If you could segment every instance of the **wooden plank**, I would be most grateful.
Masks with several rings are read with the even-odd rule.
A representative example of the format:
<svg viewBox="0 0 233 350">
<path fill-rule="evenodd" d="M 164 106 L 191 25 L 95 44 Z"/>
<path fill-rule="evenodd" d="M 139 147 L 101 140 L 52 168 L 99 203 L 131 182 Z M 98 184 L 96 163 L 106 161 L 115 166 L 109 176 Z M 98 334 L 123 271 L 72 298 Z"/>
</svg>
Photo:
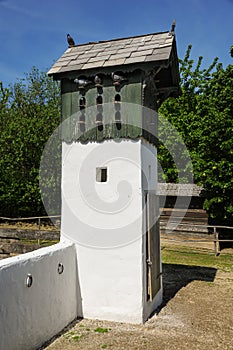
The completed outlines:
<svg viewBox="0 0 233 350">
<path fill-rule="evenodd" d="M 146 206 L 147 204 L 147 225 L 148 247 L 148 257 L 147 261 L 148 267 L 148 288 L 149 300 L 152 301 L 155 296 L 161 288 L 161 273 L 160 250 L 160 241 L 159 218 L 159 214 L 158 216 L 159 211 L 158 198 L 154 193 L 148 192 L 147 195 Z"/>
<path fill-rule="evenodd" d="M 150 222 L 150 212 L 149 199 L 149 195 L 147 192 L 146 197 L 146 210 L 147 236 L 147 262 L 146 260 L 147 266 L 147 293 L 149 297 L 149 300 L 152 301 L 153 299 L 152 294 L 153 296 L 152 287 L 152 275 L 151 268 L 152 270 L 151 264 L 152 266 L 151 257 L 151 234 L 149 222 Z"/>
<path fill-rule="evenodd" d="M 70 128 L 70 124 L 71 106 L 71 93 L 66 93 L 62 95 L 62 121 L 63 121 L 61 129 L 62 140 L 69 142 L 71 141 Z"/>
</svg>

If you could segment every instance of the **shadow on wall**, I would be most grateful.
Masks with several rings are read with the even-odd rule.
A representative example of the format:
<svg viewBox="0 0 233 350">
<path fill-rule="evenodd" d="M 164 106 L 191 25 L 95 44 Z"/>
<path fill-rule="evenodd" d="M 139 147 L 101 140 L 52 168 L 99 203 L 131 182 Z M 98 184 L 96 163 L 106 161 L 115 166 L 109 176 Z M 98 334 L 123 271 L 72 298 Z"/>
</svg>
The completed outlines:
<svg viewBox="0 0 233 350">
<path fill-rule="evenodd" d="M 191 266 L 175 264 L 163 264 L 163 289 L 164 293 L 163 298 L 163 302 L 157 311 L 158 314 L 176 294 L 179 290 L 186 286 L 191 282 L 196 280 L 200 281 L 213 282 L 216 275 L 217 269 L 199 266 Z"/>
</svg>

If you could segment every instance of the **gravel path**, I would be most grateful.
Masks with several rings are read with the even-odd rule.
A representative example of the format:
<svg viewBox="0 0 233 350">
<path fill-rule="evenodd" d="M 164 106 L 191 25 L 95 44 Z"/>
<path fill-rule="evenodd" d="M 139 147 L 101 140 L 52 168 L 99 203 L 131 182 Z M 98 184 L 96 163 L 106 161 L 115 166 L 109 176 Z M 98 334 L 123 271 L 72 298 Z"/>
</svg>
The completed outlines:
<svg viewBox="0 0 233 350">
<path fill-rule="evenodd" d="M 196 350 L 200 349 L 211 350 L 215 349 L 228 350 L 233 350 L 233 272 L 224 272 L 211 268 L 198 267 L 180 265 L 164 264 L 163 268 L 164 302 L 159 312 L 143 325 L 132 325 L 128 324 L 85 319 L 78 321 L 67 329 L 65 333 L 50 344 L 45 350 L 101 349 L 122 350 L 136 349 L 141 350 Z"/>
</svg>

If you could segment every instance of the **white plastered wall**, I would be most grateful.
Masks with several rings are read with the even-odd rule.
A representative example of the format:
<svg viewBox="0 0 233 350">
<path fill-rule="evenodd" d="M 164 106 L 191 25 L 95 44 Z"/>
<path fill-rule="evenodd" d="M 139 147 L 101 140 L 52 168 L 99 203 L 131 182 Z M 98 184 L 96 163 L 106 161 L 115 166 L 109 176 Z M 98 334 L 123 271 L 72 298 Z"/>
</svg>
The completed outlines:
<svg viewBox="0 0 233 350">
<path fill-rule="evenodd" d="M 139 323 L 145 321 L 151 312 L 153 307 L 159 303 L 160 298 L 152 303 L 148 303 L 146 297 L 145 268 L 145 235 L 143 235 L 143 198 L 145 186 L 142 176 L 142 170 L 147 174 L 149 162 L 151 166 L 148 176 L 150 189 L 155 188 L 157 183 L 156 160 L 151 161 L 155 152 L 148 143 L 143 144 L 142 140 L 122 140 L 118 141 L 110 140 L 99 143 L 82 143 L 63 144 L 62 199 L 62 216 L 61 239 L 75 241 L 77 252 L 79 281 L 82 298 L 82 309 L 84 317 L 126 322 Z M 107 168 L 107 182 L 96 182 L 96 169 L 102 167 Z"/>
<path fill-rule="evenodd" d="M 77 272 L 77 263 L 75 247 L 72 243 L 59 243 L 59 244 L 0 261 L 0 350 L 28 350 L 37 348 L 59 332 L 73 320 L 77 317 L 78 309 L 81 313 L 81 299 L 77 282 L 78 277 Z M 29 273 L 33 279 L 31 287 L 27 287 L 26 282 Z M 58 263 L 63 265 L 64 269 L 63 273 L 58 274 Z"/>
</svg>

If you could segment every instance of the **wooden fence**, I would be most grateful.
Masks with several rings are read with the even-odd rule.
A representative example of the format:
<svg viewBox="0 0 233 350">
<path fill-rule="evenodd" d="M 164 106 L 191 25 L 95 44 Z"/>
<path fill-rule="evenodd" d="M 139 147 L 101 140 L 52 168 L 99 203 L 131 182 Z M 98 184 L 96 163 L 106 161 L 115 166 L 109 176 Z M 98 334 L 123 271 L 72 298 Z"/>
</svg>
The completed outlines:
<svg viewBox="0 0 233 350">
<path fill-rule="evenodd" d="M 233 236 L 233 227 L 228 226 L 210 225 L 192 225 L 189 236 L 194 238 L 190 239 L 184 238 L 184 236 L 181 232 L 179 236 L 179 231 L 177 228 L 177 222 L 169 222 L 169 224 L 164 228 L 165 232 L 163 235 L 169 240 L 179 242 L 193 243 L 192 242 L 198 243 L 202 243 L 206 242 L 209 243 L 213 243 L 213 247 L 215 256 L 218 256 L 220 252 L 220 243 L 232 243 L 233 248 L 233 238 L 230 239 L 221 237 L 221 233 L 226 230 L 230 231 L 229 234 Z M 187 231 L 187 224 L 178 223 L 179 228 L 185 227 L 185 231 Z M 194 233 L 199 231 L 199 229 L 209 231 L 205 234 Z M 176 238 L 173 237 L 172 236 L 173 231 L 176 226 Z"/>
<path fill-rule="evenodd" d="M 228 231 L 233 238 L 233 227 L 228 226 L 208 225 L 196 225 L 198 224 L 187 225 L 187 223 L 179 223 L 170 221 L 166 222 L 166 226 L 164 226 L 164 222 L 160 227 L 164 237 L 165 235 L 168 240 L 179 242 L 192 242 L 199 243 L 208 242 L 212 242 L 215 256 L 218 256 L 220 252 L 220 243 L 232 243 L 233 247 L 233 239 L 223 238 L 221 233 Z M 51 219 L 58 219 L 58 224 L 61 217 L 60 215 L 50 216 L 52 217 L 44 216 L 38 217 L 16 218 L 0 217 L 0 222 L 21 222 L 25 221 L 27 222 L 32 221 L 38 225 L 38 229 L 39 233 L 43 235 L 43 231 L 41 229 L 41 223 L 47 221 L 51 223 Z M 184 227 L 184 231 L 187 233 L 188 229 L 187 228 L 189 225 L 189 235 L 191 239 L 184 238 L 184 236 L 182 233 L 182 227 Z M 174 232 L 174 227 L 176 231 L 176 237 L 172 237 L 172 233 Z M 197 232 L 203 231 L 207 233 L 201 235 Z M 40 239 L 38 239 L 38 245 L 40 245 Z M 6 236 L 0 238 L 7 238 Z M 180 229 L 180 235 L 178 234 Z M 177 230 L 177 226 L 179 227 Z"/>
<path fill-rule="evenodd" d="M 20 218 L 16 218 L 0 217 L 0 260 L 9 257 L 20 254 L 29 252 L 55 243 L 59 241 L 60 237 L 60 220 L 59 222 L 60 216 L 58 215 L 51 218 L 58 221 L 56 227 L 48 216 L 34 217 Z"/>
</svg>

